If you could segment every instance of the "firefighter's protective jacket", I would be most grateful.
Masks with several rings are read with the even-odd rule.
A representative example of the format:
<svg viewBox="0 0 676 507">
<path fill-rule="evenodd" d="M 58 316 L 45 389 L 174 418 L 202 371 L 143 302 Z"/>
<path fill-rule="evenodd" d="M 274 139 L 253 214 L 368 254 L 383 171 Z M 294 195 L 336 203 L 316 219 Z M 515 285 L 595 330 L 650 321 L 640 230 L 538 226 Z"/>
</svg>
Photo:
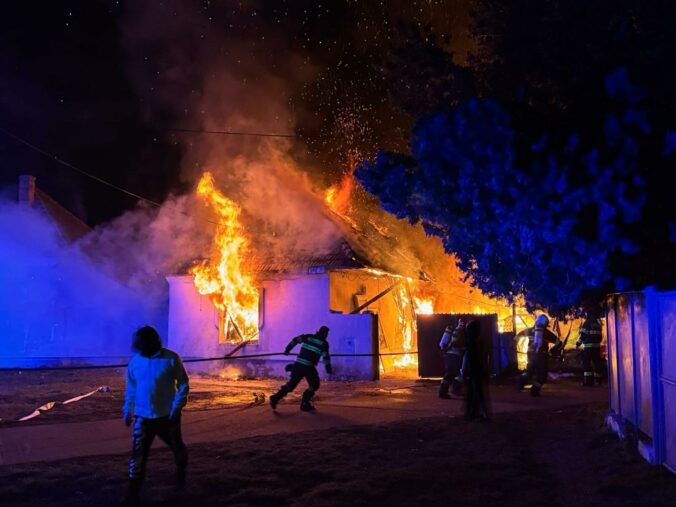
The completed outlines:
<svg viewBox="0 0 676 507">
<path fill-rule="evenodd" d="M 316 366 L 321 358 L 327 370 L 331 370 L 331 366 L 328 341 L 320 338 L 313 334 L 304 334 L 295 337 L 290 341 L 286 348 L 285 353 L 289 353 L 297 344 L 301 344 L 301 348 L 295 362 L 307 366 Z"/>
<path fill-rule="evenodd" d="M 581 346 L 585 349 L 596 348 L 600 348 L 602 339 L 601 324 L 598 319 L 586 319 L 583 323 L 580 329 L 580 335 L 576 343 L 576 348 Z"/>
<path fill-rule="evenodd" d="M 461 356 L 465 353 L 466 341 L 464 328 L 452 328 L 451 326 L 447 326 L 439 344 L 440 349 L 447 354 L 452 354 Z"/>
</svg>

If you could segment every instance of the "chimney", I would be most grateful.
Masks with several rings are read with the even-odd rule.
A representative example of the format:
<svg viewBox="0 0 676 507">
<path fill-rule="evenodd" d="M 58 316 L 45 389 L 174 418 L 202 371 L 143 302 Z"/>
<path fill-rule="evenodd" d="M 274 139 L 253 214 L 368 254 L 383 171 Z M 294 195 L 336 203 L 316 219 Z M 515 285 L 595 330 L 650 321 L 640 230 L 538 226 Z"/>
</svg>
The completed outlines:
<svg viewBox="0 0 676 507">
<path fill-rule="evenodd" d="M 19 178 L 18 195 L 18 199 L 19 203 L 25 203 L 29 206 L 33 205 L 35 197 L 36 181 L 35 177 L 31 175 L 20 175 Z"/>
</svg>

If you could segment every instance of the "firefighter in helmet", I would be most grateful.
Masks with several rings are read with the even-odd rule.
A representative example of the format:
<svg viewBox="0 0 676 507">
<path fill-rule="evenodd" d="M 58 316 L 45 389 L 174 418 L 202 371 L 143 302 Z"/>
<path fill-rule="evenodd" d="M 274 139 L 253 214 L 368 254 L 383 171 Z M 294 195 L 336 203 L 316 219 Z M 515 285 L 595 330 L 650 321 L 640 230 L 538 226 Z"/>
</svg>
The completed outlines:
<svg viewBox="0 0 676 507">
<path fill-rule="evenodd" d="M 520 377 L 518 386 L 520 391 L 530 382 L 531 386 L 530 392 L 532 396 L 540 396 L 540 392 L 547 379 L 548 373 L 549 344 L 554 344 L 554 348 L 560 348 L 564 346 L 559 338 L 553 333 L 546 328 L 549 324 L 549 319 L 546 315 L 542 314 L 537 317 L 533 327 L 525 331 L 529 338 L 528 351 L 528 363 L 526 371 Z"/>
<path fill-rule="evenodd" d="M 576 349 L 582 348 L 583 378 L 583 387 L 593 387 L 601 384 L 602 374 L 601 345 L 602 338 L 601 327 L 601 322 L 595 318 L 586 318 L 580 329 L 580 334 L 576 344 Z"/>
<path fill-rule="evenodd" d="M 275 410 L 280 400 L 297 387 L 301 380 L 305 378 L 309 386 L 303 393 L 300 407 L 301 411 L 311 411 L 315 409 L 311 401 L 320 386 L 320 379 L 316 367 L 320 359 L 323 359 L 326 372 L 332 375 L 332 369 L 329 352 L 329 344 L 327 340 L 329 328 L 324 325 L 314 334 L 305 334 L 297 336 L 290 341 L 284 352 L 287 356 L 296 345 L 301 344 L 300 351 L 294 363 L 286 368 L 291 374 L 288 382 L 280 388 L 278 392 L 270 396 L 271 409 Z"/>
<path fill-rule="evenodd" d="M 455 329 L 451 326 L 447 326 L 440 342 L 439 345 L 444 357 L 444 374 L 439 389 L 439 397 L 443 399 L 450 399 L 449 390 L 452 384 L 454 394 L 460 394 L 464 379 L 461 370 L 465 353 L 465 325 L 463 320 L 459 319 Z"/>
</svg>

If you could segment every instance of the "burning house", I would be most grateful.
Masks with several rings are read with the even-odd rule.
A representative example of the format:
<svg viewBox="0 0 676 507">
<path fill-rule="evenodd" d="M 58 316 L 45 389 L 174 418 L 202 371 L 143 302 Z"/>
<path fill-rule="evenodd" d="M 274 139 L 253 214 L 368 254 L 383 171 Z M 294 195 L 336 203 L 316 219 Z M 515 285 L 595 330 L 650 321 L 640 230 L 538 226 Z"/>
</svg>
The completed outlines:
<svg viewBox="0 0 676 507">
<path fill-rule="evenodd" d="M 332 330 L 329 337 L 337 377 L 371 379 L 381 376 L 418 376 L 416 317 L 424 313 L 494 314 L 494 333 L 513 322 L 513 309 L 504 302 L 489 298 L 473 288 L 444 251 L 438 240 L 427 237 L 422 229 L 396 219 L 376 207 L 348 205 L 350 180 L 327 191 L 323 205 L 325 216 L 342 232 L 330 249 L 300 252 L 282 258 L 262 255 L 240 220 L 240 208 L 217 189 L 212 176 L 206 173 L 196 190 L 218 221 L 210 258 L 196 263 L 183 273 L 168 276 L 169 300 L 168 345 L 186 358 L 202 358 L 280 353 L 293 336 L 314 331 L 324 324 Z M 233 374 L 261 376 L 282 375 L 289 358 L 274 355 L 228 362 L 227 371 Z M 199 362 L 212 370 L 224 370 L 223 362 Z"/>
</svg>

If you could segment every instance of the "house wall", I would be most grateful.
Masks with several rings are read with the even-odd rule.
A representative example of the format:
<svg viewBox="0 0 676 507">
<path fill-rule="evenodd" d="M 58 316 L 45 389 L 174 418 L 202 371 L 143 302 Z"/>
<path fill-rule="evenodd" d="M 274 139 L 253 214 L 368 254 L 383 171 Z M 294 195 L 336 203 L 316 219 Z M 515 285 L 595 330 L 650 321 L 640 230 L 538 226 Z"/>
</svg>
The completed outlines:
<svg viewBox="0 0 676 507">
<path fill-rule="evenodd" d="M 34 182 L 29 177 L 21 181 L 26 194 L 19 203 L 0 202 L 0 368 L 24 368 L 70 364 L 118 364 L 126 361 L 131 353 L 131 335 L 138 327 L 149 324 L 155 326 L 163 335 L 166 330 L 166 308 L 163 301 L 152 298 L 128 287 L 99 266 L 78 245 L 65 242 L 62 226 L 65 222 L 57 221 L 38 204 L 43 202 L 39 190 L 35 191 L 36 206 L 30 207 Z M 56 203 L 52 202 L 50 212 L 57 210 Z"/>
<path fill-rule="evenodd" d="M 330 286 L 330 309 L 335 312 L 349 314 L 358 306 L 377 296 L 390 287 L 394 288 L 361 311 L 377 314 L 378 318 L 379 352 L 384 354 L 405 352 L 404 337 L 405 332 L 410 332 L 412 339 L 410 350 L 417 350 L 417 334 L 412 303 L 412 295 L 405 281 L 400 278 L 385 274 L 375 274 L 366 270 L 348 269 L 340 269 L 329 272 Z M 384 377 L 417 376 L 417 368 L 414 362 L 406 366 L 397 365 L 403 356 L 382 355 L 380 359 L 380 375 Z M 357 293 L 358 303 L 355 297 Z"/>
<path fill-rule="evenodd" d="M 39 255 L 13 263 L 13 269 L 0 269 L 0 368 L 31 368 L 44 366 L 118 364 L 126 362 L 131 354 L 131 336 L 140 325 L 151 324 L 164 333 L 162 319 L 145 306 L 145 301 L 136 294 L 97 271 L 83 260 L 79 264 L 76 259 L 70 263 L 58 258 L 43 256 Z"/>
<path fill-rule="evenodd" d="M 282 352 L 291 338 L 300 334 L 313 332 L 323 325 L 330 327 L 329 341 L 332 354 L 369 354 L 373 352 L 372 337 L 373 314 L 343 315 L 329 311 L 329 279 L 327 275 L 304 275 L 266 280 L 261 283 L 263 296 L 260 334 L 258 342 L 247 345 L 234 355 L 244 355 Z M 218 344 L 218 313 L 208 299 L 197 292 L 190 276 L 169 276 L 170 294 L 168 346 L 186 358 L 202 358 L 223 356 L 234 349 L 233 344 Z M 197 363 L 190 368 L 213 371 L 225 370 L 230 374 L 258 376 L 285 376 L 284 366 L 294 359 L 282 355 L 259 359 Z M 334 378 L 372 379 L 374 375 L 372 357 L 333 357 Z M 319 366 L 320 375 L 326 377 L 323 367 Z"/>
</svg>

